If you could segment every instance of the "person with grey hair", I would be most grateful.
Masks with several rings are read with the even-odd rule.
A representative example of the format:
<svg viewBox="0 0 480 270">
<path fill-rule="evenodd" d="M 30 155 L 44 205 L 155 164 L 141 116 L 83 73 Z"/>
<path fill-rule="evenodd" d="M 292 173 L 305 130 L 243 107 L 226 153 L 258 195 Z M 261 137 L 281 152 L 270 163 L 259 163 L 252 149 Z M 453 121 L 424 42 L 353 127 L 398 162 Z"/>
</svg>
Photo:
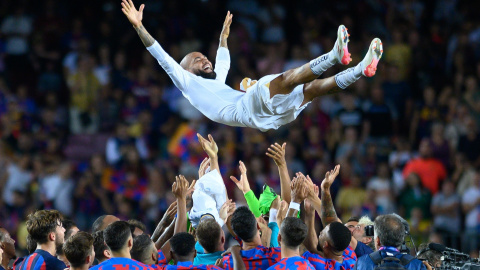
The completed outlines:
<svg viewBox="0 0 480 270">
<path fill-rule="evenodd" d="M 400 253 L 399 249 L 403 244 L 406 232 L 405 227 L 401 220 L 393 214 L 389 214 L 387 215 L 382 215 L 377 217 L 374 222 L 374 240 L 375 248 L 377 251 L 366 256 L 358 258 L 355 268 L 357 270 L 372 270 L 380 264 L 394 265 L 398 267 L 402 266 L 406 269 L 423 270 L 427 267 L 419 260 L 410 255 Z"/>
</svg>

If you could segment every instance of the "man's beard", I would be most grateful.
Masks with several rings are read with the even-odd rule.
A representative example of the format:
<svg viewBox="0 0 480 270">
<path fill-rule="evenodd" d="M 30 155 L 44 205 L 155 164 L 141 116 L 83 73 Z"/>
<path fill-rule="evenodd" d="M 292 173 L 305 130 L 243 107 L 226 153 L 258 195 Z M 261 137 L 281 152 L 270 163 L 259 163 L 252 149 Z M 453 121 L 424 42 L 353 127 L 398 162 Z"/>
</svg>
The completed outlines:
<svg viewBox="0 0 480 270">
<path fill-rule="evenodd" d="M 209 72 L 210 73 L 205 72 L 202 70 L 198 70 L 196 73 L 196 75 L 206 79 L 216 79 L 216 75 L 215 71 Z"/>
<path fill-rule="evenodd" d="M 317 244 L 317 250 L 321 252 L 323 252 L 323 248 L 320 242 Z"/>
<path fill-rule="evenodd" d="M 55 241 L 56 250 L 59 251 L 57 250 L 62 250 L 63 246 L 63 242 L 65 241 L 60 242 L 60 240 L 57 234 Z"/>
</svg>

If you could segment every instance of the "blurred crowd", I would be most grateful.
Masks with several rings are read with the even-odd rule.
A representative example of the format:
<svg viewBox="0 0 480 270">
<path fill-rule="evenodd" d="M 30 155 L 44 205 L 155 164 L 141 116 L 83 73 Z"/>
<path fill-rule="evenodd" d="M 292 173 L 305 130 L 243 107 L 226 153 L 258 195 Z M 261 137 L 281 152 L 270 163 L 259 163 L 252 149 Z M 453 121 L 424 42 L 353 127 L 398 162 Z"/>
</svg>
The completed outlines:
<svg viewBox="0 0 480 270">
<path fill-rule="evenodd" d="M 228 44 L 232 61 L 227 83 L 236 89 L 244 77 L 257 78 L 299 66 L 330 50 L 334 45 L 338 24 L 346 24 L 351 34 L 349 48 L 355 64 L 362 59 L 370 40 L 377 35 L 383 40 L 385 51 L 376 76 L 370 79 L 362 79 L 341 93 L 316 99 L 292 124 L 265 133 L 247 128 L 233 128 L 211 122 L 190 105 L 147 51 L 121 12 L 119 1 L 32 1 L 20 0 L 0 2 L 0 155 L 1 223 L 18 241 L 18 248 L 26 248 L 25 217 L 35 209 L 55 209 L 76 221 L 80 229 L 87 229 L 99 215 L 113 214 L 123 220 L 134 218 L 143 221 L 151 232 L 167 208 L 175 199 L 169 190 L 179 172 L 191 180 L 197 177 L 197 169 L 204 156 L 195 133 L 212 134 L 220 147 L 219 156 L 221 175 L 238 175 L 238 159 L 245 162 L 252 188 L 258 196 L 265 183 L 279 192 L 280 184 L 276 165 L 265 154 L 269 144 L 287 142 L 286 158 L 290 173 L 304 172 L 318 185 L 332 164 L 341 163 L 340 179 L 331 188 L 338 214 L 344 222 L 352 216 L 376 216 L 397 211 L 410 222 L 412 235 L 418 240 L 435 239 L 448 245 L 478 255 L 480 240 L 480 47 L 480 21 L 475 13 L 480 2 L 456 0 L 421 1 L 417 0 L 323 1 L 241 0 L 211 0 L 145 1 L 144 25 L 172 57 L 179 62 L 190 51 L 201 51 L 213 61 L 218 45 L 219 35 L 227 9 L 235 14 Z M 240 204 L 245 203 L 243 196 L 229 179 L 224 179 L 230 196 Z M 322 76 L 331 76 L 342 69 L 334 66 Z"/>
</svg>

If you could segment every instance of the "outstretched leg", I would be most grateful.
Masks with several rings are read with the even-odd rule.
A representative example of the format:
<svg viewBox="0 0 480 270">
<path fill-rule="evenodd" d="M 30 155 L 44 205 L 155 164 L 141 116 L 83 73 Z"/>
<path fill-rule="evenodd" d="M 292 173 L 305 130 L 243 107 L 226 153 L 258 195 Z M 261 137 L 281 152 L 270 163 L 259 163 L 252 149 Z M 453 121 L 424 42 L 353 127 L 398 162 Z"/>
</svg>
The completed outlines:
<svg viewBox="0 0 480 270">
<path fill-rule="evenodd" d="M 334 47 L 330 52 L 323 55 L 298 68 L 292 69 L 285 72 L 270 82 L 270 98 L 278 94 L 290 94 L 296 86 L 310 82 L 317 78 L 326 70 L 335 64 L 340 63 L 346 65 L 351 62 L 350 54 L 348 50 L 347 44 L 349 41 L 347 29 L 344 25 L 340 25 L 337 32 L 337 40 Z"/>
<path fill-rule="evenodd" d="M 339 73 L 334 76 L 325 79 L 315 80 L 304 85 L 304 99 L 302 106 L 317 97 L 338 92 L 358 80 L 363 75 L 367 77 L 371 77 L 375 74 L 377 65 L 383 53 L 383 46 L 381 40 L 376 38 L 371 42 L 368 53 L 363 60 L 356 66 L 348 69 Z"/>
</svg>

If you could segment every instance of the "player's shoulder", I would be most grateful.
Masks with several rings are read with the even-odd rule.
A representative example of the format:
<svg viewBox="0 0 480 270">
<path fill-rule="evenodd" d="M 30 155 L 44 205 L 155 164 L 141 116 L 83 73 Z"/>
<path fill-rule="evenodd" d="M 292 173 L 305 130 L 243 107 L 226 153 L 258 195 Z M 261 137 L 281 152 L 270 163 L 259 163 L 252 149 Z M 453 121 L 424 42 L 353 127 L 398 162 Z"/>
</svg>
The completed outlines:
<svg viewBox="0 0 480 270">
<path fill-rule="evenodd" d="M 343 255 L 344 260 L 347 259 L 352 259 L 356 260 L 357 258 L 355 251 L 354 251 L 350 245 L 344 250 Z"/>
</svg>

